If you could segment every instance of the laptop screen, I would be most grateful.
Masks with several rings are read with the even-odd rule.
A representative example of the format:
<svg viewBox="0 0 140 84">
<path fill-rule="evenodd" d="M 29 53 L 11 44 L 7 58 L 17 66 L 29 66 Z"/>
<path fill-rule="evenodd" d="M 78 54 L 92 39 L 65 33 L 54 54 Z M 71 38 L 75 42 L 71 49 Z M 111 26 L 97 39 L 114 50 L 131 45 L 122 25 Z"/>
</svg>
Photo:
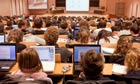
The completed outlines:
<svg viewBox="0 0 140 84">
<path fill-rule="evenodd" d="M 16 46 L 13 44 L 0 44 L 0 48 L 1 46 L 0 51 L 0 60 L 16 60 Z"/>
<path fill-rule="evenodd" d="M 76 39 L 76 35 L 79 29 L 74 29 L 73 34 L 73 38 Z"/>
<path fill-rule="evenodd" d="M 18 25 L 12 25 L 13 28 L 18 29 Z"/>
<path fill-rule="evenodd" d="M 101 52 L 101 46 L 99 45 L 74 45 L 74 61 L 73 74 L 75 74 L 75 76 L 78 76 L 80 74 L 81 70 L 81 68 L 79 64 L 82 54 L 83 54 L 87 51 L 92 49 L 96 51 L 97 52 Z"/>
<path fill-rule="evenodd" d="M 74 48 L 74 62 L 79 62 L 80 60 L 80 56 L 87 51 L 92 49 L 96 51 L 97 52 L 101 52 L 101 46 L 99 45 L 75 45 Z"/>
<path fill-rule="evenodd" d="M 4 34 L 0 34 L 0 43 L 4 43 L 5 41 L 5 35 Z"/>
<path fill-rule="evenodd" d="M 31 48 L 35 48 L 36 49 L 38 54 L 41 61 L 55 61 L 55 46 L 31 46 Z"/>
</svg>

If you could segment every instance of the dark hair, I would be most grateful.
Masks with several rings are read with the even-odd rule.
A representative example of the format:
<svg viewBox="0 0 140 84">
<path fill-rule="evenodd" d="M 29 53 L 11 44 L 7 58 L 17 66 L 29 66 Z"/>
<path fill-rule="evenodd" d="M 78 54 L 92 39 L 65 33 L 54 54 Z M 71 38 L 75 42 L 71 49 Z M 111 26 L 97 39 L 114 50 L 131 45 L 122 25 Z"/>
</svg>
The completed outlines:
<svg viewBox="0 0 140 84">
<path fill-rule="evenodd" d="M 130 27 L 130 31 L 131 31 L 135 34 L 139 34 L 139 29 L 140 29 L 138 25 L 135 24 Z"/>
<path fill-rule="evenodd" d="M 41 28 L 43 23 L 42 19 L 38 18 L 37 17 L 34 21 L 34 27 L 37 28 Z"/>
<path fill-rule="evenodd" d="M 67 22 L 61 22 L 60 26 L 62 29 L 66 29 L 68 26 Z"/>
<path fill-rule="evenodd" d="M 111 41 L 107 38 L 110 36 L 112 36 L 112 33 L 106 30 L 101 30 L 100 32 L 99 30 L 98 36 L 97 34 L 96 40 L 98 43 L 99 44 L 100 39 L 105 39 L 105 41 L 109 42 Z"/>
<path fill-rule="evenodd" d="M 105 20 L 101 20 L 97 25 L 97 28 L 106 28 L 106 24 L 107 25 Z"/>
<path fill-rule="evenodd" d="M 50 27 L 52 23 L 50 22 L 52 21 L 47 20 L 46 23 L 46 27 Z"/>
<path fill-rule="evenodd" d="M 80 64 L 82 69 L 84 73 L 87 78 L 89 77 L 89 78 L 93 76 L 97 76 L 97 75 L 101 74 L 102 71 L 104 66 L 104 61 L 103 56 L 99 53 L 98 53 L 94 50 L 89 50 L 81 56 L 81 59 Z"/>
<path fill-rule="evenodd" d="M 21 19 L 18 23 L 18 27 L 21 28 L 23 27 L 21 26 L 25 26 L 25 22 L 22 20 Z"/>
<path fill-rule="evenodd" d="M 112 26 L 111 28 L 112 32 L 117 31 L 119 31 L 120 30 L 118 26 Z"/>
<path fill-rule="evenodd" d="M 0 33 L 4 33 L 4 26 L 0 21 Z"/>
<path fill-rule="evenodd" d="M 13 23 L 11 21 L 7 21 L 7 26 L 12 26 Z"/>
</svg>

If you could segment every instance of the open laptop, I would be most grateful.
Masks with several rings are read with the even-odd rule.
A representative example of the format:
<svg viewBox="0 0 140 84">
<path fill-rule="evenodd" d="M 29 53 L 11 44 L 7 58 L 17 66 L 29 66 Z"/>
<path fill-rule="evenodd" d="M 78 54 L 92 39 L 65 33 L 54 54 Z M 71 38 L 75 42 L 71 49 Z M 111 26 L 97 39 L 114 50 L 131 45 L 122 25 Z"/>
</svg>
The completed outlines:
<svg viewBox="0 0 140 84">
<path fill-rule="evenodd" d="M 73 60 L 74 58 L 73 72 L 74 75 L 76 76 L 80 74 L 81 70 L 79 62 L 80 62 L 81 56 L 80 58 L 81 54 L 82 54 L 89 50 L 93 49 L 94 50 L 97 52 L 101 52 L 101 46 L 99 45 L 74 45 L 73 53 L 74 55 L 72 56 L 74 56 Z"/>
<path fill-rule="evenodd" d="M 6 71 L 7 73 L 16 62 L 16 45 L 14 44 L 0 44 L 0 48 L 1 46 L 0 51 L 0 71 L 3 72 L 4 71 L 5 72 Z"/>
<path fill-rule="evenodd" d="M 55 67 L 55 46 L 31 46 L 31 48 L 35 48 L 37 51 L 39 55 L 39 57 L 41 61 L 43 68 L 44 71 L 49 72 L 53 72 Z"/>
<path fill-rule="evenodd" d="M 0 34 L 0 43 L 4 43 L 5 41 L 5 34 Z"/>
</svg>

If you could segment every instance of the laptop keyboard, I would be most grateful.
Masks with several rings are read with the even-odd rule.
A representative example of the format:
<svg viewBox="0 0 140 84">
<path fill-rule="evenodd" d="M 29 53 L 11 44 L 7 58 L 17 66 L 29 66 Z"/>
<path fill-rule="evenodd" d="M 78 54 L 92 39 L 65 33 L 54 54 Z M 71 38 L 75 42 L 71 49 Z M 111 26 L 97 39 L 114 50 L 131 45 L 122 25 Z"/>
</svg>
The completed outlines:
<svg viewBox="0 0 140 84">
<path fill-rule="evenodd" d="M 12 61 L 0 61 L 0 67 L 11 67 L 11 64 L 12 66 L 14 62 Z"/>
</svg>

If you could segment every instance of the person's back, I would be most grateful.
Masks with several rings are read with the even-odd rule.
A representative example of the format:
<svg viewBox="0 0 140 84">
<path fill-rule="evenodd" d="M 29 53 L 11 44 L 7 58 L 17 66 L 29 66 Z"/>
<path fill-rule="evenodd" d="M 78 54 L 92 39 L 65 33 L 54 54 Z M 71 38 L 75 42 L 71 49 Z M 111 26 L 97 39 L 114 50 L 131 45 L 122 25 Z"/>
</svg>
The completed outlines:
<svg viewBox="0 0 140 84">
<path fill-rule="evenodd" d="M 104 60 L 103 56 L 99 53 L 98 53 L 94 50 L 88 50 L 88 51 L 84 53 L 81 57 L 80 65 L 81 67 L 82 72 L 80 74 L 78 79 L 76 80 L 74 80 L 70 82 L 69 80 L 66 84 L 96 84 L 95 80 L 96 81 L 100 82 L 98 81 L 101 81 L 99 80 L 110 81 L 110 79 L 105 77 L 103 77 L 102 73 L 104 65 Z M 110 84 L 108 83 L 96 83 L 99 84 Z M 72 82 L 76 82 L 79 81 L 78 83 L 72 83 Z M 87 82 L 87 83 L 83 83 L 85 82 Z M 91 81 L 89 82 L 86 81 Z"/>
<path fill-rule="evenodd" d="M 52 82 L 53 81 L 49 78 L 48 78 L 46 73 L 42 71 L 42 65 L 37 52 L 35 49 L 31 48 L 27 48 L 23 50 L 19 55 L 18 62 L 19 70 L 17 70 L 11 73 L 12 76 L 26 77 L 35 79 L 36 80 L 46 80 L 50 82 L 51 84 Z"/>
</svg>

